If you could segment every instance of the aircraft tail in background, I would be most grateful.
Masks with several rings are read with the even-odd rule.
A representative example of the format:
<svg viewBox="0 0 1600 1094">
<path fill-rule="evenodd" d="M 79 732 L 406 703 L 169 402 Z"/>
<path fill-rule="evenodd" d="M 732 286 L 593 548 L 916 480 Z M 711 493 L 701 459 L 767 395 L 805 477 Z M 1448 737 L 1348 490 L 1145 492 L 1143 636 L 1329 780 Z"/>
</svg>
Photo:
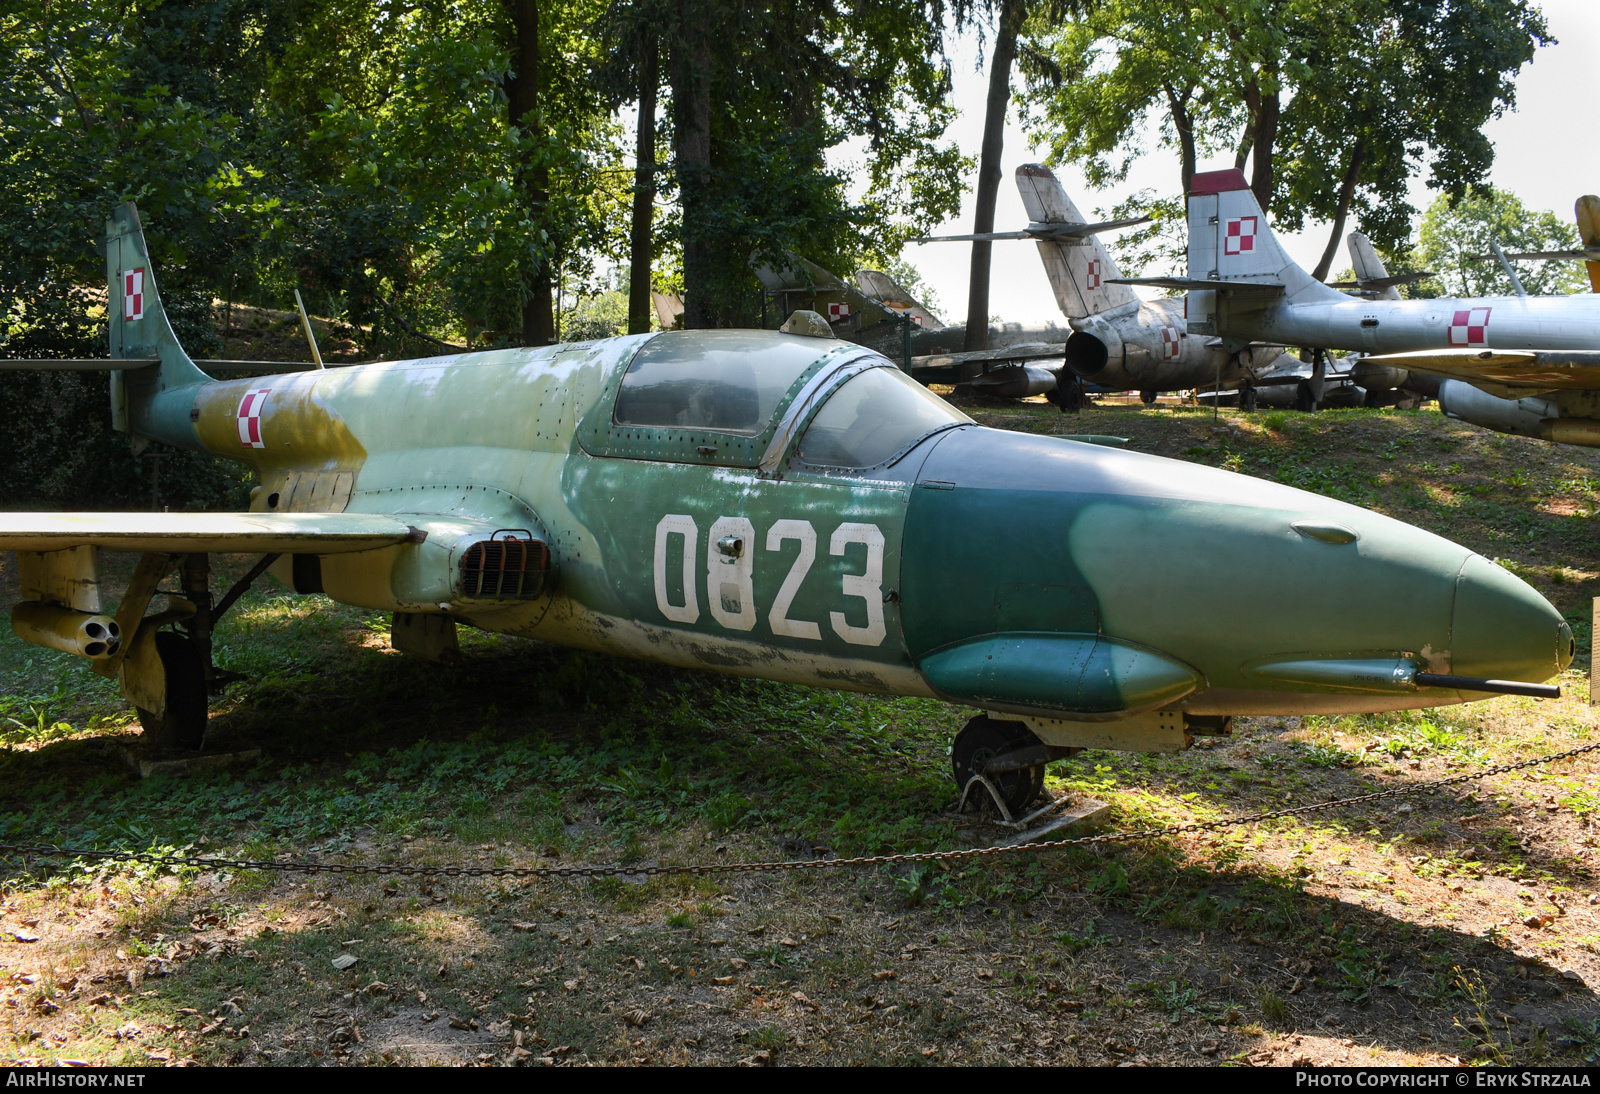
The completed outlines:
<svg viewBox="0 0 1600 1094">
<path fill-rule="evenodd" d="M 891 276 L 881 271 L 862 269 L 856 272 L 856 281 L 863 293 L 884 307 L 899 314 L 908 315 L 918 326 L 928 329 L 937 329 L 946 326 L 944 321 L 929 310 Z"/>
<path fill-rule="evenodd" d="M 1595 195 L 1583 195 L 1575 202 L 1575 216 L 1579 232 L 1581 246 L 1587 253 L 1600 249 L 1600 198 Z M 1600 262 L 1590 258 L 1585 263 L 1593 292 L 1600 293 Z"/>
<path fill-rule="evenodd" d="M 1188 278 L 1194 282 L 1222 282 L 1278 288 L 1288 303 L 1337 302 L 1346 299 L 1341 293 L 1317 281 L 1286 255 L 1240 169 L 1198 173 L 1192 179 L 1188 199 Z"/>
<path fill-rule="evenodd" d="M 1386 266 L 1379 257 L 1369 238 L 1360 232 L 1351 232 L 1347 239 L 1356 285 L 1373 285 L 1390 280 Z M 1401 298 L 1396 284 L 1386 283 L 1375 298 L 1385 300 L 1397 300 Z"/>
<path fill-rule="evenodd" d="M 1122 276 L 1113 258 L 1095 235 L 1082 235 L 1059 239 L 1037 239 L 1039 253 L 1061 310 L 1068 319 L 1081 319 L 1138 304 L 1138 297 L 1129 286 L 1112 282 Z M 1037 225 L 1084 225 L 1086 220 L 1068 197 L 1055 174 L 1041 164 L 1023 164 L 1014 174 L 1030 222 Z"/>
</svg>

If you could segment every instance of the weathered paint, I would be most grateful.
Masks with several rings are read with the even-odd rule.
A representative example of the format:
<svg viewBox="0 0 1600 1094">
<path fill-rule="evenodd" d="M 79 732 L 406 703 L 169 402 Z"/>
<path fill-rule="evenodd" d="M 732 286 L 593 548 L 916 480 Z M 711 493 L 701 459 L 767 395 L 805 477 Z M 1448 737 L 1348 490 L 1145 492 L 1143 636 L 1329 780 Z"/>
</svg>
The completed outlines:
<svg viewBox="0 0 1600 1094">
<path fill-rule="evenodd" d="M 1398 689 L 1368 670 L 1379 661 L 1471 676 L 1546 679 L 1570 660 L 1570 634 L 1554 609 L 1520 580 L 1451 542 L 1368 511 L 1241 475 L 1101 446 L 978 428 L 957 416 L 878 468 L 810 468 L 797 457 L 813 414 L 862 367 L 892 367 L 868 351 L 823 339 L 760 430 L 733 437 L 695 427 L 643 431 L 614 424 L 618 385 L 635 352 L 655 336 L 693 348 L 695 331 L 387 363 L 227 383 L 154 382 L 126 392 L 128 420 L 144 434 L 250 464 L 264 477 L 249 514 L 220 514 L 211 538 L 196 534 L 206 514 L 67 515 L 0 519 L 0 548 L 33 535 L 31 550 L 116 539 L 142 550 L 270 549 L 258 537 L 273 528 L 294 551 L 320 556 L 320 585 L 335 599 L 376 609 L 459 618 L 481 628 L 673 664 L 837 688 L 946 698 L 1051 724 L 1126 724 L 1132 739 L 1168 741 L 1174 714 L 1358 712 L 1463 701 L 1469 694 Z M 507 528 L 547 544 L 554 562 L 549 591 L 532 601 L 469 601 L 458 578 L 465 549 Z M 789 354 L 813 344 L 772 332 L 749 332 L 751 354 L 769 341 Z M 354 531 L 384 537 L 378 548 L 340 555 L 331 546 Z M 161 317 L 153 281 L 145 281 L 142 323 Z M 245 408 L 258 421 L 241 437 L 238 412 L 249 391 L 265 391 Z M 101 526 L 74 539 L 73 519 Z M 1237 596 L 1239 575 L 1249 575 L 1251 597 Z"/>
</svg>

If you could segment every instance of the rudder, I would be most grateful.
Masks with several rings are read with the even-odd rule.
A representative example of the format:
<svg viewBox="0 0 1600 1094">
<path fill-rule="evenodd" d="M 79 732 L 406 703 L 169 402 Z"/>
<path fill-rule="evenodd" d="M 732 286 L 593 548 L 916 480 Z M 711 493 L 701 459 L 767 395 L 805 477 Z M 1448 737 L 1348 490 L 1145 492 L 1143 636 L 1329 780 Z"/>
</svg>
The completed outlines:
<svg viewBox="0 0 1600 1094">
<path fill-rule="evenodd" d="M 1081 319 L 1138 304 L 1138 298 L 1130 286 L 1108 283 L 1122 275 L 1111 255 L 1097 237 L 1087 236 L 1072 244 L 1040 239 L 1036 245 L 1061 311 L 1070 319 Z M 1083 224 L 1087 222 L 1068 197 L 1054 173 L 1041 164 L 1024 164 L 1015 171 L 1015 179 L 1029 219 L 1034 224 Z"/>
</svg>

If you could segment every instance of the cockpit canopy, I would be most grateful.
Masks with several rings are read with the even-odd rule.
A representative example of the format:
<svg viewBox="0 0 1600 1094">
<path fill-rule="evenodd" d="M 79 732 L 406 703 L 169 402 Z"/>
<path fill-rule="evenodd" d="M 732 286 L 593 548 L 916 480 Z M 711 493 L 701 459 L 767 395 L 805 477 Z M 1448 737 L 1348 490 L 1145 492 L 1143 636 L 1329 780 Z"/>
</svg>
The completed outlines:
<svg viewBox="0 0 1600 1094">
<path fill-rule="evenodd" d="M 616 405 L 615 421 L 620 425 L 696 428 L 747 434 L 759 433 L 771 422 L 777 405 L 829 345 L 814 338 L 774 336 L 766 331 L 729 330 L 694 332 L 689 338 L 665 334 L 649 341 L 634 357 L 622 381 Z"/>
<path fill-rule="evenodd" d="M 579 440 L 588 451 L 617 457 L 755 467 L 787 459 L 793 469 L 861 471 L 882 466 L 932 432 L 972 420 L 897 370 L 880 354 L 851 343 L 758 330 L 663 332 L 643 344 L 609 384 L 596 409 L 580 426 Z"/>
<path fill-rule="evenodd" d="M 856 374 L 835 390 L 815 416 L 800 442 L 799 461 L 823 467 L 866 468 L 880 466 L 931 432 L 955 424 L 972 422 L 969 417 L 899 370 L 889 367 L 876 367 Z"/>
</svg>

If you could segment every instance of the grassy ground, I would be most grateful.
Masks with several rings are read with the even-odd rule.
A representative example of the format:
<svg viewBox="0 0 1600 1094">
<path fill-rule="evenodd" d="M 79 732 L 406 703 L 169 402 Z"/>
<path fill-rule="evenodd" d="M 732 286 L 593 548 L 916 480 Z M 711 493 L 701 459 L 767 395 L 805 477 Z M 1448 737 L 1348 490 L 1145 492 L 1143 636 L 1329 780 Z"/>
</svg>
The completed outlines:
<svg viewBox="0 0 1600 1094">
<path fill-rule="evenodd" d="M 1598 764 L 1589 758 L 1373 808 L 1336 811 L 1217 834 L 928 869 L 593 882 L 374 880 L 6 863 L 0 923 L 0 1053 L 6 1060 L 313 1064 L 338 1062 L 1171 1063 L 1579 1062 L 1600 1054 L 1600 933 L 1594 887 Z M 470 633 L 457 666 L 417 665 L 388 648 L 386 618 L 265 587 L 245 599 L 218 636 L 217 662 L 246 676 L 215 709 L 207 747 L 260 746 L 259 762 L 181 779 L 136 779 L 120 753 L 139 739 L 115 688 L 68 659 L 0 635 L 0 838 L 417 865 L 729 861 L 973 846 L 1004 834 L 954 815 L 946 748 L 964 713 L 931 701 L 882 699 L 727 679 Z M 977 410 L 987 423 L 1028 431 L 1118 433 L 1143 450 L 1235 468 L 1370 506 L 1460 540 L 1530 579 L 1572 619 L 1587 651 L 1589 598 L 1600 593 L 1595 453 L 1477 431 L 1428 413 L 1346 411 L 1311 415 L 1099 408 L 1073 419 L 1042 405 Z M 1567 674 L 1559 702 L 1507 698 L 1442 710 L 1358 719 L 1247 719 L 1232 738 L 1167 758 L 1089 752 L 1051 767 L 1051 791 L 1110 801 L 1113 826 L 1208 818 L 1430 779 L 1595 739 L 1582 664 Z M 16 600 L 12 559 L 0 555 L 0 603 Z"/>
</svg>

